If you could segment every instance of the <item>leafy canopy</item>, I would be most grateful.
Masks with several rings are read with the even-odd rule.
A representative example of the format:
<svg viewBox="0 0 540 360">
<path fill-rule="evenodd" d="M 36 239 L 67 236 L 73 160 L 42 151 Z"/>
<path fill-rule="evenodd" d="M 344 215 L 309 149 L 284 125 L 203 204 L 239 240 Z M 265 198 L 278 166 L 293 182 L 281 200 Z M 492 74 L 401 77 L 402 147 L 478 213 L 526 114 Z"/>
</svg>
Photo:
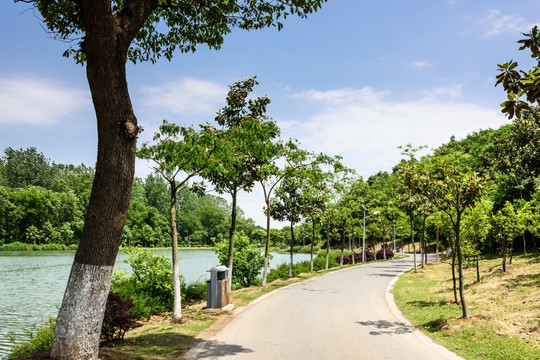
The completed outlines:
<svg viewBox="0 0 540 360">
<path fill-rule="evenodd" d="M 531 108 L 530 104 L 540 104 L 540 33 L 535 25 L 529 34 L 522 33 L 526 38 L 517 42 L 522 44 L 519 50 L 529 49 L 532 58 L 539 63 L 527 71 L 517 70 L 518 62 L 511 60 L 503 64 L 498 64 L 498 72 L 496 86 L 501 84 L 507 93 L 507 100 L 501 104 L 502 112 L 507 114 L 510 119 L 514 117 L 520 118 L 523 111 L 527 111 Z M 526 101 L 522 100 L 524 96 Z"/>
<path fill-rule="evenodd" d="M 110 16 L 114 18 L 117 28 L 128 33 L 137 22 L 143 21 L 128 49 L 128 60 L 133 62 L 148 61 L 155 62 L 162 56 L 171 61 L 174 51 L 187 52 L 195 52 L 197 44 L 205 44 L 212 49 L 220 49 L 225 36 L 235 28 L 249 30 L 273 27 L 282 28 L 282 21 L 292 14 L 303 18 L 319 9 L 326 0 L 276 0 L 272 1 L 252 0 L 109 0 Z M 44 24 L 58 39 L 75 43 L 63 54 L 67 57 L 72 56 L 79 63 L 85 62 L 85 28 L 80 1 L 72 0 L 15 0 L 34 4 L 41 15 Z"/>
</svg>

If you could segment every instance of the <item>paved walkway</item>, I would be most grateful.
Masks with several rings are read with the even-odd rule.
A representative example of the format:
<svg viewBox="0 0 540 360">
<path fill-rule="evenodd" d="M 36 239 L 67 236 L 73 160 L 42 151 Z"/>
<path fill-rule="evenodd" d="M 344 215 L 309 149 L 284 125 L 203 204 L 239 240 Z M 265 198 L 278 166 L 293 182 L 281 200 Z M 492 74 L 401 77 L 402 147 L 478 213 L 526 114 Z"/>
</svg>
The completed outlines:
<svg viewBox="0 0 540 360">
<path fill-rule="evenodd" d="M 419 360 L 460 359 L 455 355 L 433 342 L 413 328 L 399 313 L 386 290 L 397 275 L 412 267 L 412 259 L 407 259 L 376 263 L 345 269 L 289 286 L 273 292 L 239 312 L 234 319 L 219 333 L 189 355 L 193 359 L 251 359 L 255 360 L 280 359 L 302 360 L 306 359 L 380 359 Z"/>
</svg>

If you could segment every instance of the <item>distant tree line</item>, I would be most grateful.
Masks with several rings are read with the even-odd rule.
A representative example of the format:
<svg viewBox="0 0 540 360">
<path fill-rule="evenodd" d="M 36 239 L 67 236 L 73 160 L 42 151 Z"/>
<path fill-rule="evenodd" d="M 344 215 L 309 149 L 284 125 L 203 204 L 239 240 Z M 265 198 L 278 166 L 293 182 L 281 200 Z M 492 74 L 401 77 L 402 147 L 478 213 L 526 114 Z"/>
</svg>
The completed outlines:
<svg viewBox="0 0 540 360">
<path fill-rule="evenodd" d="M 78 245 L 94 176 L 94 169 L 85 165 L 57 164 L 49 159 L 34 147 L 24 149 L 6 148 L 0 160 L 0 246 L 17 242 L 36 246 L 50 244 L 67 245 Z M 149 247 L 170 246 L 170 229 L 168 215 L 170 197 L 167 185 L 159 176 L 151 174 L 144 179 L 135 178 L 128 214 L 122 240 L 125 245 Z M 187 190 L 179 192 L 179 204 L 178 229 L 181 245 L 190 246 L 212 246 L 221 239 L 228 236 L 230 224 L 230 206 L 225 199 L 218 196 L 208 195 L 198 196 Z M 240 209 L 236 228 L 248 235 L 252 235 L 253 241 L 261 240 L 261 231 L 250 218 L 246 218 Z M 284 240 L 278 233 L 274 238 L 274 243 L 280 245 Z"/>
</svg>

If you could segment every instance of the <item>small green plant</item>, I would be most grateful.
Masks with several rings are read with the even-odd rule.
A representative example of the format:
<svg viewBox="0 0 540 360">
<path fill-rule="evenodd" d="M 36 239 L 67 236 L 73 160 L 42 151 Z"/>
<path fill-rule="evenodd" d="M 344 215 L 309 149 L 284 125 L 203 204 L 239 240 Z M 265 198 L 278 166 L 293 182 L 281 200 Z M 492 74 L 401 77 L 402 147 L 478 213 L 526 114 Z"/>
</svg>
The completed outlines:
<svg viewBox="0 0 540 360">
<path fill-rule="evenodd" d="M 240 232 L 236 235 L 233 252 L 234 256 L 234 263 L 232 276 L 233 280 L 238 282 L 241 286 L 246 287 L 252 284 L 258 277 L 264 265 L 264 258 L 257 247 L 254 245 L 250 244 L 249 238 Z M 228 265 L 228 259 L 229 243 L 227 238 L 215 244 L 213 249 L 222 265 Z"/>
<path fill-rule="evenodd" d="M 207 291 L 207 286 L 206 281 L 199 281 L 201 282 L 197 282 L 191 283 L 184 288 L 186 289 L 182 291 L 185 295 L 185 300 L 188 302 L 195 302 L 200 300 L 204 300 L 206 299 Z"/>
<path fill-rule="evenodd" d="M 173 275 L 171 263 L 166 257 L 156 255 L 149 251 L 137 248 L 125 248 L 126 253 L 129 255 L 125 262 L 131 266 L 132 270 L 130 275 L 125 271 L 115 271 L 111 283 L 111 291 L 119 294 L 131 300 L 135 306 L 135 310 L 138 315 L 142 317 L 169 311 L 173 308 Z M 182 289 L 185 289 L 185 284 L 182 277 L 180 277 Z M 185 291 L 181 291 L 183 297 Z"/>
<path fill-rule="evenodd" d="M 52 318 L 48 318 L 50 319 L 39 328 L 36 324 L 37 332 L 29 334 L 30 338 L 29 339 L 14 347 L 11 352 L 8 356 L 8 359 L 14 358 L 22 356 L 36 353 L 42 351 L 49 351 L 52 347 L 53 338 L 56 325 L 56 319 Z"/>
</svg>

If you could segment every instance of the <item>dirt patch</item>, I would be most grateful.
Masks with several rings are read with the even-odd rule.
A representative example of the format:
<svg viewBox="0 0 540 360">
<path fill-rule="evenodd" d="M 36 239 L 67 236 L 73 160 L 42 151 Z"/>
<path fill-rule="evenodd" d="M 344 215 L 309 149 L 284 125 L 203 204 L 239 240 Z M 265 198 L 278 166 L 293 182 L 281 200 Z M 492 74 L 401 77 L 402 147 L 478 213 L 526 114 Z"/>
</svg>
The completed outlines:
<svg viewBox="0 0 540 360">
<path fill-rule="evenodd" d="M 200 333 L 196 338 L 202 340 L 208 340 L 214 336 L 222 330 L 233 320 L 235 316 L 233 312 L 228 312 L 219 317 L 219 318 L 214 324 L 205 330 Z"/>
</svg>

